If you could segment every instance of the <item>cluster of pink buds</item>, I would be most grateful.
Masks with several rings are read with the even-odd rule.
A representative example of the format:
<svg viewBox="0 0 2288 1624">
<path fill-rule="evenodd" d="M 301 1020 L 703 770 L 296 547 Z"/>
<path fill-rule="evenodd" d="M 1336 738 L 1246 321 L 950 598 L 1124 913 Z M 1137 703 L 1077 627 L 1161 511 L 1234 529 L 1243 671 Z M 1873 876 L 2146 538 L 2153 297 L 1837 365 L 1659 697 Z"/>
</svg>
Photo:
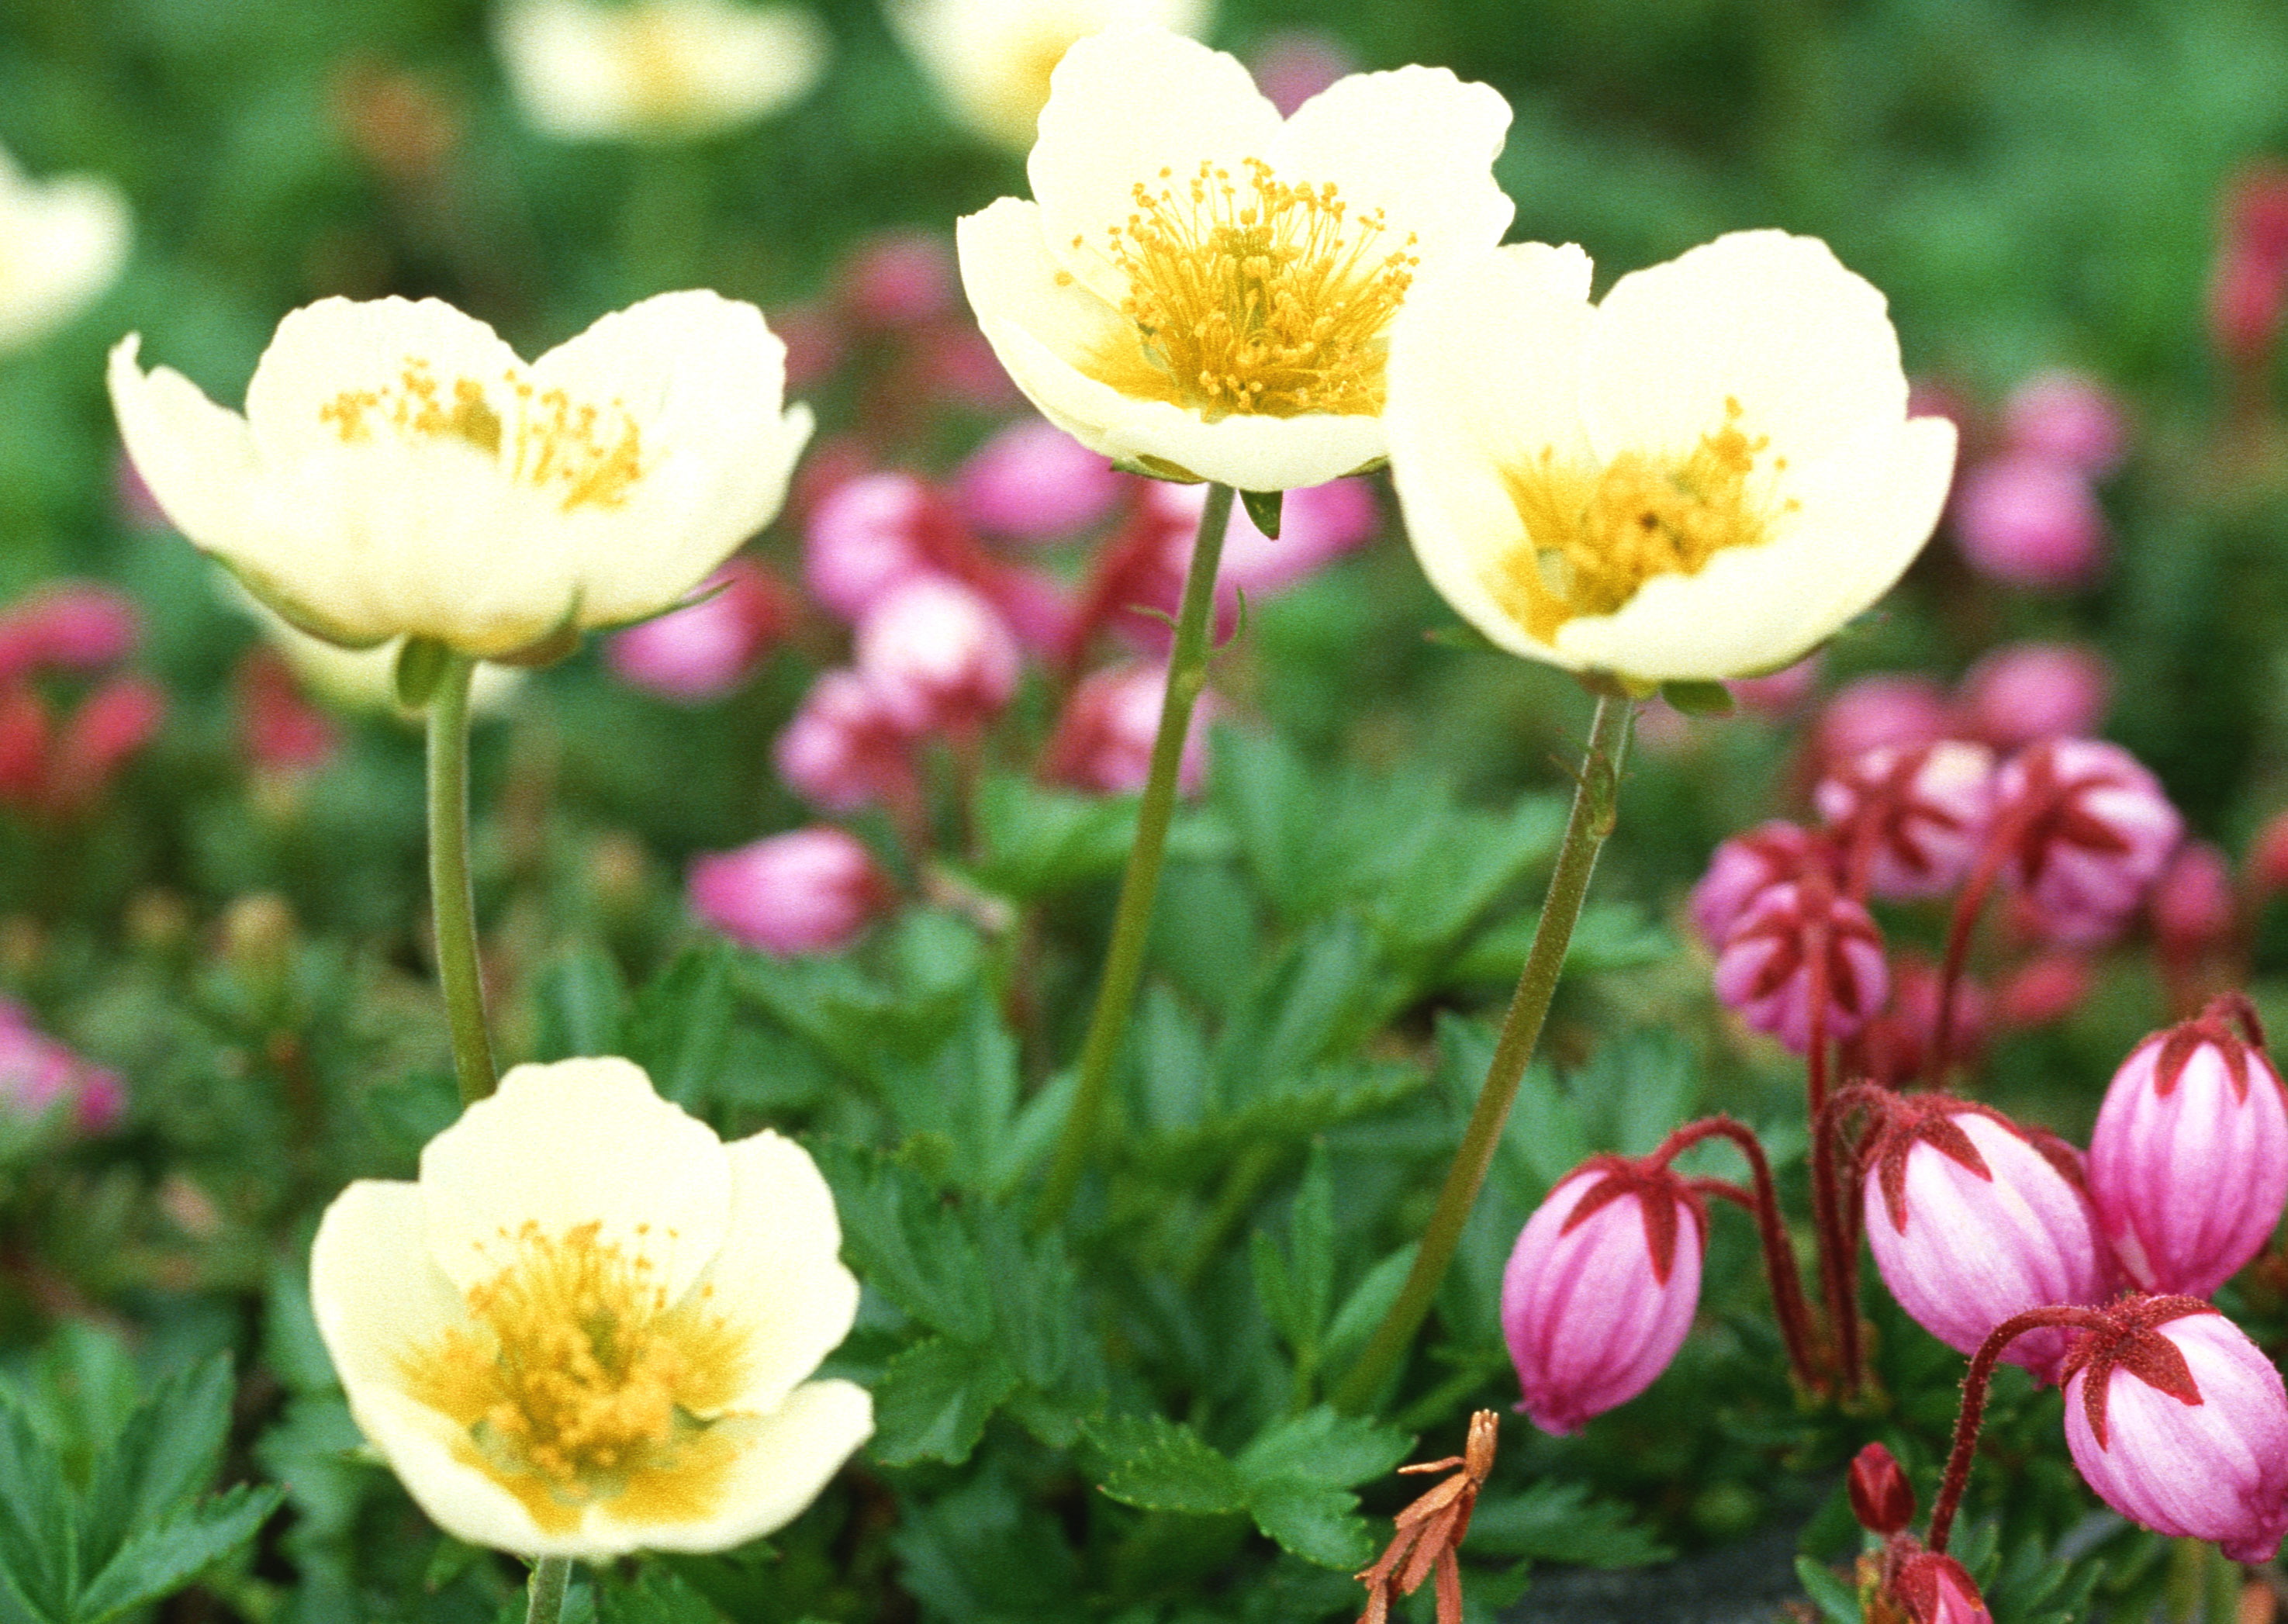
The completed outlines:
<svg viewBox="0 0 2288 1624">
<path fill-rule="evenodd" d="M 2022 384 L 2006 403 L 1992 452 L 1968 466 L 1951 499 L 1954 530 L 1964 556 L 1981 574 L 2005 583 L 2043 591 L 2068 591 L 2088 585 L 2103 569 L 2107 547 L 2105 520 L 2094 484 L 2119 463 L 2127 432 L 2119 404 L 2100 384 L 2080 374 L 2058 369 L 2038 375 Z"/>
<path fill-rule="evenodd" d="M 165 699 L 155 683 L 132 673 L 103 674 L 131 654 L 140 639 L 140 618 L 130 602 L 111 589 L 91 583 L 68 582 L 43 589 L 0 613 L 0 804 L 48 817 L 73 817 L 94 804 L 122 768 L 151 741 L 165 714 Z M 42 688 L 42 678 L 80 677 L 95 685 L 60 717 Z"/>
<path fill-rule="evenodd" d="M 34 1120 L 57 1111 L 80 1133 L 99 1133 L 115 1124 L 124 1109 L 124 1092 L 118 1075 L 85 1059 L 32 1026 L 29 1013 L 15 1001 L 0 997 L 0 1093 L 12 1114 Z"/>
<path fill-rule="evenodd" d="M 1930 1549 L 1907 1532 L 1915 1512 L 1915 1494 L 1896 1459 L 1882 1443 L 1870 1443 L 1855 1457 L 1847 1475 L 1847 1499 L 1861 1526 L 1883 1540 L 1880 1550 L 1862 1559 L 1863 1589 L 1876 1599 L 1868 1618 L 1879 1621 L 1904 1620 L 1906 1624 L 1991 1624 L 1991 1617 L 1969 1572 L 1955 1558 Z"/>
<path fill-rule="evenodd" d="M 718 698 L 742 685 L 792 626 L 795 603 L 787 589 L 763 565 L 743 556 L 728 562 L 703 585 L 695 602 L 616 634 L 606 646 L 606 661 L 622 680 L 675 702 L 693 705 Z"/>
</svg>

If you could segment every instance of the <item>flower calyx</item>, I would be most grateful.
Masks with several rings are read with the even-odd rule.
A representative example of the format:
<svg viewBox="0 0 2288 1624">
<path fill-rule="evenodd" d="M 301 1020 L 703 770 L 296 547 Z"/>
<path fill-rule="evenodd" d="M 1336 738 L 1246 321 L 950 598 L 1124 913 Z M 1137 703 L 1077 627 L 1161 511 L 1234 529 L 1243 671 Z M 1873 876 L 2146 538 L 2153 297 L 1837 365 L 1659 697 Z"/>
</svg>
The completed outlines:
<svg viewBox="0 0 2288 1624">
<path fill-rule="evenodd" d="M 2060 1369 L 2061 1386 L 2077 1372 L 2087 1372 L 2082 1398 L 2090 1430 L 2101 1450 L 2107 1446 L 2107 1410 L 2113 1371 L 2122 1368 L 2152 1388 L 2194 1406 L 2205 1401 L 2182 1350 L 2157 1330 L 2159 1326 L 2189 1315 L 2215 1312 L 2213 1305 L 2197 1297 L 2131 1295 L 2099 1311 L 2100 1320 L 2076 1338 Z"/>
</svg>

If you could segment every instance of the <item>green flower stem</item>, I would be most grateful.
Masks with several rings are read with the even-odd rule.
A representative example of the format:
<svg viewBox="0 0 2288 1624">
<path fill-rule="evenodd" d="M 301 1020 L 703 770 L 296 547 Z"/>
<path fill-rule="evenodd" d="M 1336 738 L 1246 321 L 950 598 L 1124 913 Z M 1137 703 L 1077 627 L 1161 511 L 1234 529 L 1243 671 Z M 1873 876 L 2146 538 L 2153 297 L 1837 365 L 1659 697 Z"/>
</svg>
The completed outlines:
<svg viewBox="0 0 2288 1624">
<path fill-rule="evenodd" d="M 1636 708 L 1631 699 L 1600 696 L 1593 721 L 1591 736 L 1542 914 L 1485 1081 L 1402 1290 L 1370 1338 L 1354 1367 L 1331 1393 L 1337 1408 L 1355 1414 L 1371 1404 L 1402 1360 L 1443 1279 L 1499 1142 L 1518 1088 L 1537 1044 L 1601 845 L 1616 824 L 1620 775 Z"/>
<path fill-rule="evenodd" d="M 496 1084 L 495 1061 L 487 1026 L 468 854 L 468 749 L 470 691 L 475 663 L 467 654 L 449 654 L 427 702 L 427 761 L 431 891 L 440 978 L 448 1010 L 457 1079 L 464 1105 L 490 1095 Z"/>
<path fill-rule="evenodd" d="M 1037 1229 L 1053 1229 L 1067 1212 L 1090 1155 L 1112 1070 L 1131 1015 L 1143 963 L 1169 825 L 1175 807 L 1181 757 L 1195 705 L 1204 685 L 1211 640 L 1215 578 L 1235 499 L 1233 487 L 1211 484 L 1206 496 L 1178 612 L 1167 687 L 1099 992 L 1079 1062 L 1079 1081 L 1035 1216 Z"/>
<path fill-rule="evenodd" d="M 563 1612 L 574 1562 L 570 1557 L 555 1557 L 540 1558 L 532 1570 L 528 1582 L 527 1624 L 560 1624 Z"/>
</svg>

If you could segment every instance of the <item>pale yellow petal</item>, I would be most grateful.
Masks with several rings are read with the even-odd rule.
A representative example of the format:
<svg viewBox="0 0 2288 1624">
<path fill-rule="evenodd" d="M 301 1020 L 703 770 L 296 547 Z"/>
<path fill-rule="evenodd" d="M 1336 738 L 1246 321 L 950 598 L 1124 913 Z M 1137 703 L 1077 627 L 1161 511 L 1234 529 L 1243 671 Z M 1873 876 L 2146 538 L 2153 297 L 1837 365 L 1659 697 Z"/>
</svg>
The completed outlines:
<svg viewBox="0 0 2288 1624">
<path fill-rule="evenodd" d="M 520 364 L 513 353 L 488 325 L 437 299 L 409 301 L 393 297 L 368 302 L 330 297 L 291 312 L 282 320 L 248 386 L 246 416 L 264 460 L 276 466 L 352 441 L 363 433 L 378 440 L 385 434 L 374 420 L 385 415 L 401 393 L 409 369 L 425 370 L 447 398 L 463 379 L 484 390 L 497 415 L 508 415 L 499 392 Z M 357 424 L 346 424 L 343 408 L 361 392 L 399 392 Z"/>
</svg>

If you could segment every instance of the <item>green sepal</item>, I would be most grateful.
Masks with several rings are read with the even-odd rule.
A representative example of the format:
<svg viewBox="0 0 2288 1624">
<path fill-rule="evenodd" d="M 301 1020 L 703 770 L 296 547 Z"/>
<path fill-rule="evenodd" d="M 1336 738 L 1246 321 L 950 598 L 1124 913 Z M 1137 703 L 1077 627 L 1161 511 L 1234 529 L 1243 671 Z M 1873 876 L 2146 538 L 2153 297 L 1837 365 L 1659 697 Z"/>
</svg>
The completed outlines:
<svg viewBox="0 0 2288 1624">
<path fill-rule="evenodd" d="M 1238 494 L 1251 520 L 1266 537 L 1275 540 L 1279 538 L 1283 492 L 1244 490 Z"/>
<path fill-rule="evenodd" d="M 420 712 L 428 707 L 453 657 L 452 650 L 435 639 L 420 637 L 408 637 L 400 646 L 393 664 L 393 679 L 397 702 L 408 711 Z"/>
<path fill-rule="evenodd" d="M 1662 685 L 1661 696 L 1674 709 L 1687 715 L 1699 717 L 1728 717 L 1736 710 L 1736 702 L 1730 690 L 1721 681 L 1672 680 Z"/>
<path fill-rule="evenodd" d="M 1172 462 L 1148 455 L 1140 455 L 1132 459 L 1112 459 L 1115 469 L 1140 477 L 1182 484 L 1206 484 L 1204 478 Z"/>
</svg>

